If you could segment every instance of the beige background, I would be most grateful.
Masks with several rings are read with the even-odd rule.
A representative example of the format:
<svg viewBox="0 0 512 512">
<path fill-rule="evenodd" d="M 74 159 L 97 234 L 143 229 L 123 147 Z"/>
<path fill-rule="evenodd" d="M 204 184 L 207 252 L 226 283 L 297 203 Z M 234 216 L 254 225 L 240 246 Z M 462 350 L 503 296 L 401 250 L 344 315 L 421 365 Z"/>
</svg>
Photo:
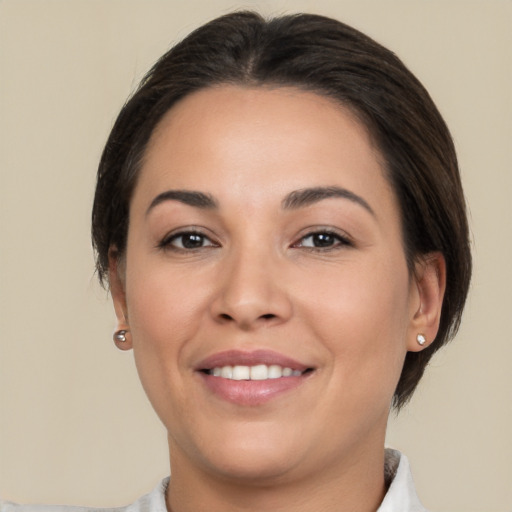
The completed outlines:
<svg viewBox="0 0 512 512">
<path fill-rule="evenodd" d="M 6 0 L 0 3 L 0 202 L 1 213 L 0 312 L 0 494 L 8 500 L 105 506 L 126 504 L 153 487 L 168 472 L 165 434 L 147 402 L 136 376 L 131 354 L 118 352 L 110 341 L 115 319 L 107 295 L 95 282 L 89 236 L 89 219 L 95 171 L 102 145 L 121 105 L 142 74 L 165 49 L 202 22 L 236 7 L 257 8 L 266 14 L 305 10 L 334 16 L 356 26 L 396 51 L 426 85 L 450 125 L 457 145 L 471 213 L 475 247 L 475 275 L 463 328 L 454 343 L 434 360 L 411 405 L 389 425 L 389 443 L 409 454 L 421 499 L 431 510 L 461 512 L 512 511 L 512 354 L 511 319 L 512 302 L 512 63 L 512 3 L 508 1 L 403 0 L 347 1 L 340 0 L 254 1 Z"/>
</svg>

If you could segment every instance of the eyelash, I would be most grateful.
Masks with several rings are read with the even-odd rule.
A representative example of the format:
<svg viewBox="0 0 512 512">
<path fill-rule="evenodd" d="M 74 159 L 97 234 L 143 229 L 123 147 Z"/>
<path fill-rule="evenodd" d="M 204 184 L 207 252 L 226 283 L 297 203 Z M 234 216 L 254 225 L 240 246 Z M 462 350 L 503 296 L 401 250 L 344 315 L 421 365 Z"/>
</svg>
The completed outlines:
<svg viewBox="0 0 512 512">
<path fill-rule="evenodd" d="M 343 247 L 353 247 L 353 243 L 348 237 L 329 229 L 318 229 L 309 232 L 303 236 L 296 242 L 291 245 L 292 248 L 303 248 L 309 251 L 316 252 L 325 252 L 337 249 Z M 209 237 L 199 230 L 189 230 L 167 235 L 157 244 L 157 248 L 164 250 L 171 250 L 177 252 L 193 252 L 212 247 L 219 247 L 218 243 L 212 241 Z M 180 247 L 172 244 L 177 240 L 182 239 L 187 236 L 197 236 L 202 242 L 209 241 L 208 245 L 202 245 L 198 247 L 183 247 L 183 239 Z M 315 237 L 324 236 L 333 240 L 334 244 L 321 247 L 304 245 L 304 240 Z"/>
<path fill-rule="evenodd" d="M 301 247 L 310 251 L 317 252 L 325 252 L 338 249 L 344 247 L 353 247 L 354 245 L 352 241 L 345 235 L 343 235 L 338 232 L 328 229 L 318 229 L 309 232 L 300 238 L 298 242 L 292 245 L 293 248 Z M 315 237 L 324 236 L 328 237 L 334 241 L 334 245 L 328 245 L 321 247 L 303 245 L 306 239 Z"/>
<path fill-rule="evenodd" d="M 195 251 L 210 247 L 218 247 L 219 245 L 214 242 L 205 234 L 198 230 L 189 229 L 189 230 L 177 232 L 166 236 L 158 243 L 157 247 L 164 250 L 171 250 L 179 252 L 188 252 Z M 195 236 L 202 239 L 203 243 L 207 240 L 211 243 L 205 246 L 203 245 L 199 247 L 192 247 L 188 248 L 183 246 L 183 242 L 181 243 L 182 247 L 180 247 L 173 245 L 173 242 L 181 238 L 183 238 L 187 236 Z"/>
</svg>

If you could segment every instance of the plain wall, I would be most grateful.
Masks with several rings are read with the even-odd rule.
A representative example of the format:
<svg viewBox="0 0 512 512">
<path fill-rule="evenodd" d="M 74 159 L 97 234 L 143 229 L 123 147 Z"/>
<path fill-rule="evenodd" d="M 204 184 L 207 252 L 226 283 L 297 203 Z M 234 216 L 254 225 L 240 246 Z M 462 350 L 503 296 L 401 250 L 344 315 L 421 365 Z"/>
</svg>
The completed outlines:
<svg viewBox="0 0 512 512">
<path fill-rule="evenodd" d="M 0 11 L 0 496 L 15 501 L 109 506 L 130 503 L 168 473 L 166 435 L 145 397 L 137 378 L 131 354 L 116 351 L 110 338 L 115 325 L 110 299 L 94 280 L 89 221 L 97 161 L 114 119 L 127 96 L 156 58 L 199 24 L 235 8 L 255 8 L 265 14 L 306 11 L 330 15 L 359 28 L 396 52 L 429 89 L 452 131 L 458 151 L 470 211 L 474 244 L 475 274 L 463 326 L 455 341 L 434 359 L 411 404 L 396 418 L 391 418 L 387 442 L 408 454 L 420 497 L 428 508 L 439 511 L 468 512 L 512 511 L 512 345 L 511 341 L 512 279 L 512 2 L 504 0 L 461 1 L 443 0 L 362 1 L 324 0 L 256 1 L 3 0 Z"/>
</svg>

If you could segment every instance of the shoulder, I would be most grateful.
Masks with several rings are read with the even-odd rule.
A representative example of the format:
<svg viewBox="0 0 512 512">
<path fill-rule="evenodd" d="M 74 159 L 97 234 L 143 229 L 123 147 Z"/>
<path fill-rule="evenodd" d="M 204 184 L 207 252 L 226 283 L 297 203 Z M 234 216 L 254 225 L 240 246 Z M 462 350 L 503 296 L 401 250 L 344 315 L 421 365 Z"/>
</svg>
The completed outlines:
<svg viewBox="0 0 512 512">
<path fill-rule="evenodd" d="M 143 496 L 133 503 L 126 506 L 111 508 L 101 508 L 73 506 L 55 505 L 26 505 L 0 500 L 0 512 L 150 512 L 167 512 L 165 501 L 165 492 L 170 478 L 165 478 L 149 493 Z"/>
<path fill-rule="evenodd" d="M 385 469 L 386 479 L 389 487 L 385 497 L 377 512 L 428 512 L 421 503 L 416 493 L 409 464 L 407 457 L 396 450 L 386 449 Z"/>
</svg>

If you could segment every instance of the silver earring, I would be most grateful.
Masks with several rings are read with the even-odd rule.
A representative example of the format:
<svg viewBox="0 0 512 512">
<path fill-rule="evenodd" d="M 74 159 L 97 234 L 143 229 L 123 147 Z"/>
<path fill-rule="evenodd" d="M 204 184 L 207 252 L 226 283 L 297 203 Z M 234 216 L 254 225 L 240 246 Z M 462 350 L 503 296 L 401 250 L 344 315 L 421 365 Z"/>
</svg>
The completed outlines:
<svg viewBox="0 0 512 512">
<path fill-rule="evenodd" d="M 126 336 L 127 330 L 119 330 L 114 333 L 113 338 L 115 342 L 119 342 L 122 343 L 126 342 Z"/>
<path fill-rule="evenodd" d="M 418 334 L 416 339 L 417 339 L 418 344 L 422 346 L 425 345 L 426 341 L 426 339 L 424 335 L 420 333 L 421 334 Z"/>
</svg>

